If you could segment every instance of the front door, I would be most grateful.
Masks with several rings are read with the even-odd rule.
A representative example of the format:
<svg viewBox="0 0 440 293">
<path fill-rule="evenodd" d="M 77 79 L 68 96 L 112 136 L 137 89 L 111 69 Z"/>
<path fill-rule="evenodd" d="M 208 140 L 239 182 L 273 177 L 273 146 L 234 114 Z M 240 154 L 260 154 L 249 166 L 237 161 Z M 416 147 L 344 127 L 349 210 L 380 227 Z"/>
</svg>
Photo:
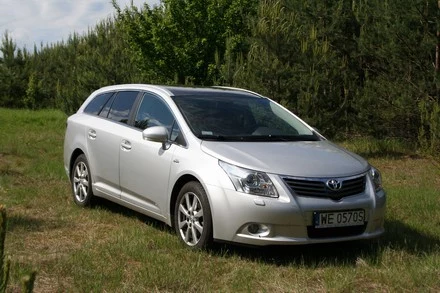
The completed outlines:
<svg viewBox="0 0 440 293">
<path fill-rule="evenodd" d="M 165 217 L 168 211 L 166 206 L 170 192 L 169 187 L 170 166 L 172 162 L 175 149 L 179 147 L 172 142 L 167 149 L 164 149 L 161 143 L 144 140 L 141 132 L 148 127 L 157 126 L 162 126 L 166 127 L 170 134 L 169 139 L 173 138 L 171 134 L 177 132 L 172 130 L 176 128 L 175 119 L 166 103 L 159 97 L 149 93 L 145 93 L 140 104 L 134 120 L 134 128 L 128 129 L 125 133 L 121 141 L 120 156 L 120 178 L 121 198 L 126 201 L 149 211 L 161 217 Z"/>
</svg>

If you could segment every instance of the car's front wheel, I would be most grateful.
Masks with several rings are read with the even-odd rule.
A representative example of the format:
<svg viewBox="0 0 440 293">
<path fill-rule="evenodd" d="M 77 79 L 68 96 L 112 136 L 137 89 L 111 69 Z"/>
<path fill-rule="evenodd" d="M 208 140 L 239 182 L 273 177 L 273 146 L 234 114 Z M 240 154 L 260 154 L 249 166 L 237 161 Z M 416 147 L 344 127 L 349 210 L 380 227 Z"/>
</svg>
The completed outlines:
<svg viewBox="0 0 440 293">
<path fill-rule="evenodd" d="M 84 207 L 90 205 L 93 195 L 91 183 L 91 175 L 90 170 L 87 159 L 83 153 L 76 158 L 71 173 L 71 180 L 73 195 L 74 202 L 78 205 Z"/>
<path fill-rule="evenodd" d="M 193 181 L 186 183 L 180 191 L 176 201 L 174 216 L 174 226 L 179 237 L 187 246 L 194 248 L 205 248 L 212 243 L 212 220 L 210 207 L 206 193 L 202 185 L 198 182 Z"/>
</svg>

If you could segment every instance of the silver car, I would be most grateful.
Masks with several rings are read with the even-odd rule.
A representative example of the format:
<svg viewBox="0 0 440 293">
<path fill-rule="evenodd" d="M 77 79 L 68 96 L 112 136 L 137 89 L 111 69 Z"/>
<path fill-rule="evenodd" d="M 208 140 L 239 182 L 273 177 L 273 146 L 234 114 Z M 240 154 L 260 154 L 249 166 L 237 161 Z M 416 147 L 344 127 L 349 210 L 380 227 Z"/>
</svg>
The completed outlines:
<svg viewBox="0 0 440 293">
<path fill-rule="evenodd" d="M 283 245 L 331 242 L 375 238 L 383 233 L 386 197 L 379 172 L 364 159 L 330 142 L 303 121 L 280 105 L 265 97 L 243 89 L 218 87 L 208 88 L 194 88 L 147 85 L 120 85 L 102 88 L 91 94 L 76 113 L 68 118 L 64 147 L 64 167 L 70 179 L 75 203 L 81 206 L 89 205 L 94 196 L 103 197 L 173 226 L 182 242 L 193 248 L 207 247 L 214 240 L 256 245 Z"/>
</svg>

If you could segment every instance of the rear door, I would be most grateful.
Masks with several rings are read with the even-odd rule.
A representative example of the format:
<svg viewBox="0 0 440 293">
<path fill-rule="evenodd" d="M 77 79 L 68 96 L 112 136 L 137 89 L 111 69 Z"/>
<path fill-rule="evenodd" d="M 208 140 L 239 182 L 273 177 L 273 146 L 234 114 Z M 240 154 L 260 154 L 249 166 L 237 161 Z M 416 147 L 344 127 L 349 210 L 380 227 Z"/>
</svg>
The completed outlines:
<svg viewBox="0 0 440 293">
<path fill-rule="evenodd" d="M 121 147 L 122 134 L 130 127 L 127 125 L 131 111 L 139 93 L 138 91 L 121 91 L 109 100 L 105 106 L 89 125 L 86 126 L 87 144 L 90 165 L 93 178 L 95 191 L 102 192 L 108 195 L 119 198 L 120 197 L 119 176 L 119 151 Z"/>
</svg>

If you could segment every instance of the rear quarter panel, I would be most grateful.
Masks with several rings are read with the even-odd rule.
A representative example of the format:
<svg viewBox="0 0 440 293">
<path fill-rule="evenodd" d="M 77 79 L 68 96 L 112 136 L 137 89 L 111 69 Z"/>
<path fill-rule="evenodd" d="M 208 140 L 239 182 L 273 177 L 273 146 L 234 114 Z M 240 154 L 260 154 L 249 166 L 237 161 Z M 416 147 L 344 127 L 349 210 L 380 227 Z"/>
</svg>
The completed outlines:
<svg viewBox="0 0 440 293">
<path fill-rule="evenodd" d="M 84 115 L 74 114 L 67 119 L 67 124 L 64 143 L 64 166 L 66 173 L 70 179 L 70 165 L 72 158 L 73 153 L 76 149 L 80 149 L 87 157 L 86 136 L 84 123 L 83 118 Z"/>
</svg>

